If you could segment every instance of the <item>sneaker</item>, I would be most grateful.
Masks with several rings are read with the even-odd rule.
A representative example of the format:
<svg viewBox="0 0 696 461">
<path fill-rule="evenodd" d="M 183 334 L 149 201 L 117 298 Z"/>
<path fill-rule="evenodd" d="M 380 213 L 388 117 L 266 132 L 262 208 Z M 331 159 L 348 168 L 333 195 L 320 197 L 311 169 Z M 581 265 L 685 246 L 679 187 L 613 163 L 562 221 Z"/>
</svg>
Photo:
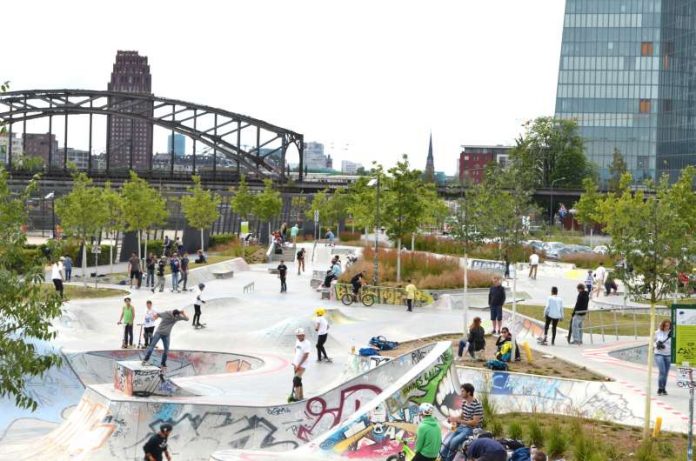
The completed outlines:
<svg viewBox="0 0 696 461">
<path fill-rule="evenodd" d="M 155 292 L 155 289 L 153 288 L 152 287 L 151 291 L 154 295 Z"/>
<path fill-rule="evenodd" d="M 141 363 L 142 366 L 147 366 L 149 365 L 148 361 L 144 360 Z"/>
</svg>

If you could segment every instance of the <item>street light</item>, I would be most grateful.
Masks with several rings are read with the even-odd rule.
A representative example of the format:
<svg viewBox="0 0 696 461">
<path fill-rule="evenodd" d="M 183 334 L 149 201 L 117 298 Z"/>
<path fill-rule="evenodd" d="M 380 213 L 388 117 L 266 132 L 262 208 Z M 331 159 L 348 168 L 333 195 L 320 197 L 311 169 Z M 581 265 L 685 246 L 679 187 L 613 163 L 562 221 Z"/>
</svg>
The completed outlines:
<svg viewBox="0 0 696 461">
<path fill-rule="evenodd" d="M 376 178 L 372 178 L 368 183 L 368 187 L 376 187 L 376 207 L 375 214 L 376 212 L 375 225 L 376 223 L 375 232 L 375 241 L 374 260 L 374 264 L 373 285 L 377 287 L 379 282 L 378 275 L 378 249 L 380 221 L 379 201 L 380 195 L 380 186 L 379 173 Z"/>
<path fill-rule="evenodd" d="M 553 209 L 554 211 L 554 201 L 553 188 L 555 183 L 566 179 L 565 177 L 554 179 L 551 183 L 550 196 L 551 194 L 550 202 L 551 206 L 550 207 L 550 225 L 553 226 L 554 222 L 553 218 L 554 214 Z"/>
<path fill-rule="evenodd" d="M 55 200 L 55 194 L 53 190 L 52 192 L 51 192 L 45 196 L 45 200 L 51 200 L 52 206 L 52 238 L 56 240 L 56 234 L 55 213 L 55 208 L 54 204 Z"/>
</svg>

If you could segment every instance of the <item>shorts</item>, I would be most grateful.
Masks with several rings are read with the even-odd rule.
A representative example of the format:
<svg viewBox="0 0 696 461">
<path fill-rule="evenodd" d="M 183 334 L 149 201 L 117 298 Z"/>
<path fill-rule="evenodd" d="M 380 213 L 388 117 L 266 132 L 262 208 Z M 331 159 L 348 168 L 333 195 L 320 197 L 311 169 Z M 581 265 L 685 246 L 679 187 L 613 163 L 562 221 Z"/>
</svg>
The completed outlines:
<svg viewBox="0 0 696 461">
<path fill-rule="evenodd" d="M 503 307 L 501 306 L 491 306 L 490 308 L 491 316 L 491 320 L 494 321 L 502 321 L 503 315 Z"/>
</svg>

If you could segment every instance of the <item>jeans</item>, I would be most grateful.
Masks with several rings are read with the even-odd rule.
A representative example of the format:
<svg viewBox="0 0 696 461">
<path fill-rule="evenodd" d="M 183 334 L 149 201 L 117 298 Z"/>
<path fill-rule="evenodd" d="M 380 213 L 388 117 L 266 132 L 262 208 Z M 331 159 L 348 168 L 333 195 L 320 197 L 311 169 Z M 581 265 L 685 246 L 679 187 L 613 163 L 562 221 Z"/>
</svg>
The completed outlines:
<svg viewBox="0 0 696 461">
<path fill-rule="evenodd" d="M 472 428 L 460 425 L 455 431 L 453 435 L 445 442 L 444 442 L 440 453 L 442 461 L 452 461 L 456 455 L 457 450 L 467 438 L 473 434 L 473 430 Z"/>
<path fill-rule="evenodd" d="M 325 344 L 327 340 L 328 334 L 324 334 L 322 335 L 318 335 L 318 341 L 316 345 L 316 347 L 318 355 L 318 360 L 322 360 L 322 352 L 324 358 L 328 359 L 328 356 L 324 347 L 324 343 Z"/>
<path fill-rule="evenodd" d="M 458 352 L 458 357 L 462 357 L 464 350 L 464 349 L 468 349 L 468 342 L 464 339 L 463 339 L 459 341 Z"/>
<path fill-rule="evenodd" d="M 159 288 L 159 290 L 161 293 L 164 289 L 166 280 L 164 275 L 158 275 L 157 285 L 153 288 L 153 290 L 157 288 Z"/>
<path fill-rule="evenodd" d="M 408 299 L 408 297 L 406 301 L 407 303 L 407 311 L 412 311 L 413 307 L 413 299 Z"/>
<path fill-rule="evenodd" d="M 133 324 L 125 324 L 124 327 L 123 345 L 126 346 L 130 345 L 131 347 L 133 344 Z"/>
<path fill-rule="evenodd" d="M 297 259 L 297 274 L 300 275 L 300 272 L 305 272 L 305 265 L 304 258 L 300 259 Z"/>
<path fill-rule="evenodd" d="M 149 345 L 143 360 L 148 361 L 155 347 L 161 338 L 163 345 L 164 349 L 162 355 L 161 364 L 162 368 L 166 366 L 167 355 L 169 350 L 170 340 L 170 335 L 162 335 L 158 332 L 156 332 L 153 337 Z"/>
<path fill-rule="evenodd" d="M 179 272 L 172 272 L 172 290 L 174 291 L 178 290 L 178 284 Z"/>
<path fill-rule="evenodd" d="M 557 331 L 557 326 L 560 319 L 554 318 L 552 318 L 548 316 L 546 316 L 545 322 L 544 333 L 544 337 L 546 340 L 550 323 L 552 326 L 552 338 L 551 345 L 555 344 L 556 333 Z"/>
<path fill-rule="evenodd" d="M 69 282 L 71 279 L 72 268 L 65 268 L 65 280 Z"/>
<path fill-rule="evenodd" d="M 671 357 L 667 355 L 664 355 L 656 353 L 655 356 L 655 361 L 659 371 L 658 385 L 658 389 L 662 390 L 666 390 L 666 384 L 671 363 Z"/>
<path fill-rule="evenodd" d="M 572 319 L 572 339 L 574 343 L 582 343 L 583 333 L 583 323 L 586 315 L 581 315 L 575 314 Z"/>
<path fill-rule="evenodd" d="M 52 280 L 56 291 L 59 292 L 62 299 L 64 296 L 64 292 L 63 283 L 61 279 L 54 279 Z"/>
<path fill-rule="evenodd" d="M 150 269 L 147 270 L 146 283 L 146 287 L 154 287 L 154 269 L 150 270 Z"/>
<path fill-rule="evenodd" d="M 186 291 L 187 289 L 187 285 L 188 271 L 181 271 L 180 275 L 181 275 L 180 279 L 177 283 L 177 286 L 183 282 L 183 290 Z"/>
</svg>

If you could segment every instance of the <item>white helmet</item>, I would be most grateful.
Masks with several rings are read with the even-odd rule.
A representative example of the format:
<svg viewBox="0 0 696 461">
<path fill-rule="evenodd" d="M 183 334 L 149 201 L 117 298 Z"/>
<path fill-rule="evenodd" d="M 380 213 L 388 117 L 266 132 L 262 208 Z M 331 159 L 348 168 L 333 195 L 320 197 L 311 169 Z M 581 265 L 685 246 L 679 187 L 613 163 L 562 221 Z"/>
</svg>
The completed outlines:
<svg viewBox="0 0 696 461">
<path fill-rule="evenodd" d="M 424 415 L 432 415 L 435 409 L 433 405 L 429 403 L 422 403 L 419 407 L 419 411 Z"/>
<path fill-rule="evenodd" d="M 303 328 L 297 328 L 295 331 L 295 335 L 305 335 L 305 332 Z"/>
</svg>

